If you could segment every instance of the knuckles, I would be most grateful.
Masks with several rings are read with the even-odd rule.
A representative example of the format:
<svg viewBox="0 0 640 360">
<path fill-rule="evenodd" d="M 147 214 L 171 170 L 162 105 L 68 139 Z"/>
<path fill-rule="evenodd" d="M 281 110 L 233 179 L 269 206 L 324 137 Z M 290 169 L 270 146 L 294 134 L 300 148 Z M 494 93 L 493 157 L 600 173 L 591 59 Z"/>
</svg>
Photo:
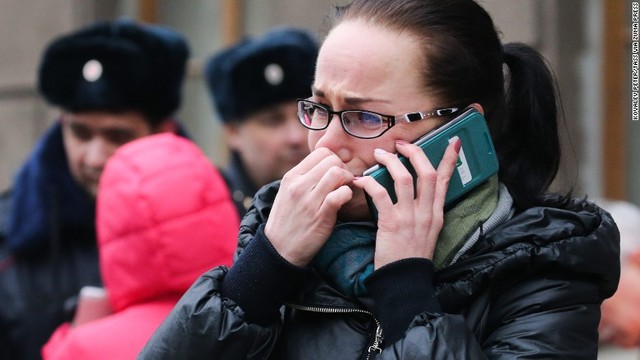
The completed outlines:
<svg viewBox="0 0 640 360">
<path fill-rule="evenodd" d="M 404 173 L 396 175 L 394 179 L 396 183 L 400 186 L 412 186 L 413 184 L 413 178 L 411 174 L 407 172 L 404 172 Z"/>
<path fill-rule="evenodd" d="M 420 181 L 428 182 L 430 184 L 435 184 L 438 180 L 438 174 L 435 170 L 431 169 L 419 169 L 421 170 L 416 170 L 416 172 Z"/>
<path fill-rule="evenodd" d="M 331 178 L 342 177 L 345 175 L 346 171 L 340 166 L 334 166 L 336 165 L 332 166 L 326 171 L 326 175 L 330 177 Z"/>
<path fill-rule="evenodd" d="M 379 186 L 367 191 L 371 197 L 379 199 L 382 198 L 389 197 L 387 190 L 383 187 Z"/>
</svg>

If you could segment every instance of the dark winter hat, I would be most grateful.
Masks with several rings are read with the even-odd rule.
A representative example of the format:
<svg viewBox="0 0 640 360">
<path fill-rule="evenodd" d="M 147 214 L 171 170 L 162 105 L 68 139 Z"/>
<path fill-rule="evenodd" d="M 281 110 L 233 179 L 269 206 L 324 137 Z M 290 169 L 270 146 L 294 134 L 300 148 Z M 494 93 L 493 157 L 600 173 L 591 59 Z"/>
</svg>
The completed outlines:
<svg viewBox="0 0 640 360">
<path fill-rule="evenodd" d="M 73 33 L 55 39 L 45 51 L 40 64 L 38 82 L 39 90 L 46 100 L 69 111 L 78 112 L 98 110 L 111 112 L 128 111 L 141 111 L 153 125 L 178 110 L 181 99 L 181 88 L 185 73 L 186 63 L 189 53 L 188 45 L 182 35 L 163 27 L 139 24 L 125 18 L 110 22 L 98 22 Z"/>
<path fill-rule="evenodd" d="M 318 50 L 318 43 L 312 34 L 304 30 L 287 27 L 277 27 L 258 39 L 247 38 L 235 45 L 225 49 L 213 56 L 206 65 L 205 76 L 215 108 L 223 122 L 240 121 L 246 116 L 272 105 L 310 96 Z"/>
</svg>

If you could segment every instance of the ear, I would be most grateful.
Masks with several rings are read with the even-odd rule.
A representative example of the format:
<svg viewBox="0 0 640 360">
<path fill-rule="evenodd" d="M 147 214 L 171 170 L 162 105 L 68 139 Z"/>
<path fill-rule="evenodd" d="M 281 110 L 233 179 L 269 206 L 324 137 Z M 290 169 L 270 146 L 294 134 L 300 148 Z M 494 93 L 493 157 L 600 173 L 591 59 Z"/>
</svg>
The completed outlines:
<svg viewBox="0 0 640 360">
<path fill-rule="evenodd" d="M 468 106 L 471 107 L 477 110 L 481 113 L 480 114 L 484 115 L 484 110 L 480 104 L 476 103 L 472 103 L 472 104 Z"/>
<path fill-rule="evenodd" d="M 61 109 L 59 113 L 58 121 L 63 125 L 68 122 L 68 119 L 74 115 L 71 112 L 67 111 Z"/>
<path fill-rule="evenodd" d="M 168 118 L 169 119 L 164 120 L 157 125 L 154 129 L 154 133 L 160 133 L 167 132 L 176 133 L 178 129 L 178 127 L 177 122 L 172 119 Z"/>
<path fill-rule="evenodd" d="M 242 142 L 243 140 L 241 134 L 240 128 L 241 124 L 237 123 L 229 122 L 231 123 L 224 123 L 223 127 L 225 134 L 225 138 L 229 148 L 233 150 L 236 150 L 242 147 Z"/>
<path fill-rule="evenodd" d="M 484 115 L 484 110 L 482 106 L 478 103 L 473 103 L 468 106 L 475 108 L 473 109 L 475 109 L 483 115 Z"/>
</svg>

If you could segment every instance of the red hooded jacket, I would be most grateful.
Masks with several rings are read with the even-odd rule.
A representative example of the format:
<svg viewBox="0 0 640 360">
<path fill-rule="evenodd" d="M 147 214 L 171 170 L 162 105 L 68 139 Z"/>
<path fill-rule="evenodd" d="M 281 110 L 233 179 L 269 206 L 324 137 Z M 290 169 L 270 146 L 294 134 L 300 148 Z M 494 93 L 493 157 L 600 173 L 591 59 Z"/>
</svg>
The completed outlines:
<svg viewBox="0 0 640 360">
<path fill-rule="evenodd" d="M 100 256 L 100 267 L 112 314 L 81 325 L 62 324 L 42 350 L 44 360 L 67 359 L 134 359 L 145 343 L 182 295 L 201 274 L 220 264 L 231 265 L 239 227 L 239 219 L 225 182 L 217 170 L 195 144 L 189 140 L 168 133 L 145 137 L 122 146 L 109 160 L 102 175 L 97 200 L 97 231 Z"/>
</svg>

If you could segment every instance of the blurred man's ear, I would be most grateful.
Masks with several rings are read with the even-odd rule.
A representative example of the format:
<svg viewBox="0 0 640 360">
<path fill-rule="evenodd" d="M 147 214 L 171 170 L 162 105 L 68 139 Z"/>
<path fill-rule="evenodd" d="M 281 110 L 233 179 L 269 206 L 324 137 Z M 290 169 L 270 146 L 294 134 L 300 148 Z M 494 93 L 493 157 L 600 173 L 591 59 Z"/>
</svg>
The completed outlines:
<svg viewBox="0 0 640 360">
<path fill-rule="evenodd" d="M 225 139 L 229 148 L 233 150 L 237 150 L 242 147 L 242 142 L 246 140 L 242 138 L 241 133 L 239 128 L 241 124 L 234 122 L 230 122 L 223 125 L 225 135 Z"/>
</svg>

